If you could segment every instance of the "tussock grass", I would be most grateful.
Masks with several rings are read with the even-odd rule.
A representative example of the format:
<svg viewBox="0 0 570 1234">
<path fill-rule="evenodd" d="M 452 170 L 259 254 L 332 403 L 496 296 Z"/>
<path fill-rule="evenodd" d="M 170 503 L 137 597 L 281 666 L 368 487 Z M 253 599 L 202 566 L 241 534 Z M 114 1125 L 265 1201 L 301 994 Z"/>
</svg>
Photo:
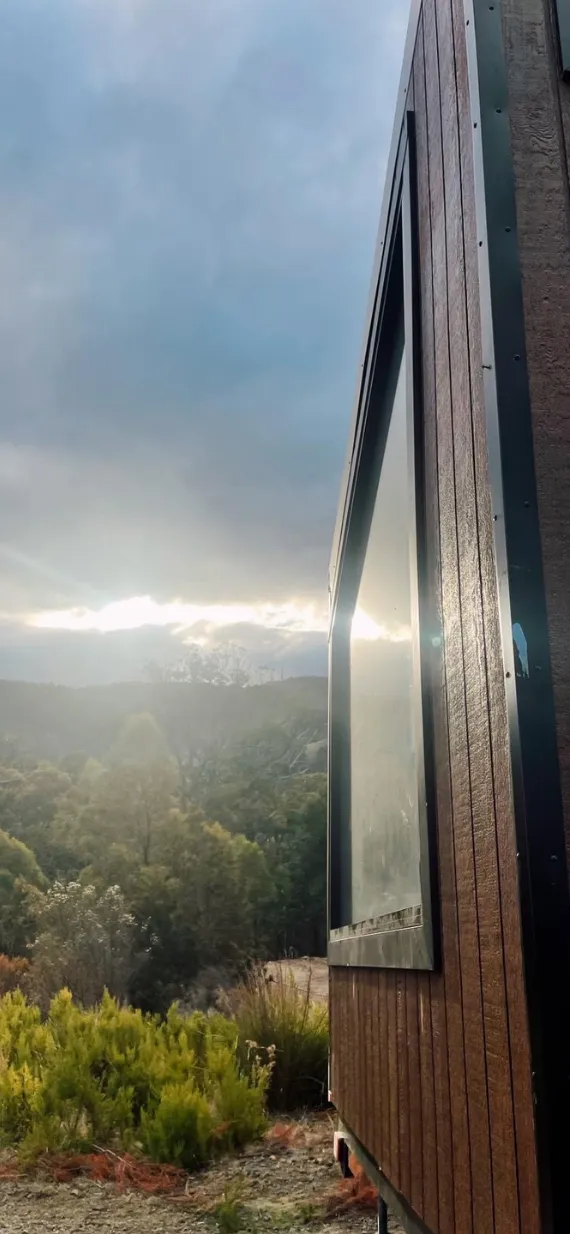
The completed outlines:
<svg viewBox="0 0 570 1234">
<path fill-rule="evenodd" d="M 314 1002 L 311 995 L 311 974 L 304 988 L 299 987 L 291 974 L 282 965 L 273 968 L 273 980 L 268 980 L 264 967 L 255 967 L 240 985 L 226 997 L 225 1004 L 235 1020 L 241 1050 L 269 1051 L 270 1073 L 267 1098 L 270 1109 L 281 1112 L 323 1107 L 327 1101 L 328 1050 L 328 1011 L 325 1005 Z"/>
</svg>

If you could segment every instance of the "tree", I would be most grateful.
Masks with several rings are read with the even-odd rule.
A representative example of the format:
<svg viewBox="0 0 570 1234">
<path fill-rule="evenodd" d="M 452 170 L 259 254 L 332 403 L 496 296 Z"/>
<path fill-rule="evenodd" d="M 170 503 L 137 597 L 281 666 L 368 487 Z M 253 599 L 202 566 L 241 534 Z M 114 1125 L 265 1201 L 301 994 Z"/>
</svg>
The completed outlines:
<svg viewBox="0 0 570 1234">
<path fill-rule="evenodd" d="M 149 763 L 171 763 L 172 759 L 166 738 L 153 716 L 149 713 L 140 713 L 128 717 L 109 756 L 110 764 L 143 766 Z"/>
<path fill-rule="evenodd" d="M 60 873 L 62 862 L 65 868 L 66 855 L 61 853 L 52 833 L 52 825 L 61 801 L 73 786 L 70 776 L 48 762 L 41 761 L 34 769 L 23 772 L 13 769 L 3 777 L 3 782 L 0 786 L 0 825 L 32 849 L 43 872 L 51 879 Z"/>
<path fill-rule="evenodd" d="M 244 914 L 243 929 L 244 949 L 250 958 L 259 959 L 267 955 L 271 940 L 268 926 L 274 914 L 277 892 L 275 881 L 270 870 L 266 855 L 260 845 L 247 839 L 244 835 L 238 834 L 233 837 L 236 866 L 237 883 L 240 888 Z"/>
<path fill-rule="evenodd" d="M 178 804 L 177 795 L 180 785 L 179 771 L 169 752 L 165 738 L 152 716 L 144 714 L 130 717 L 111 752 L 108 766 L 95 771 L 88 763 L 77 788 L 86 795 L 75 821 L 76 843 L 81 847 L 86 863 L 100 865 L 107 860 L 111 848 L 121 850 L 145 866 L 153 864 L 158 836 Z"/>
<path fill-rule="evenodd" d="M 15 880 L 20 879 L 30 884 L 41 885 L 42 877 L 38 864 L 32 851 L 22 842 L 3 831 L 0 831 L 0 872 Z"/>
<path fill-rule="evenodd" d="M 157 856 L 161 864 L 139 868 L 129 885 L 129 897 L 143 937 L 148 943 L 144 961 L 136 975 L 134 989 L 136 1000 L 149 1010 L 163 1010 L 173 998 L 184 998 L 192 981 L 206 967 L 235 972 L 244 961 L 262 952 L 267 910 L 273 895 L 273 886 L 265 858 L 260 848 L 242 836 L 233 836 L 219 825 L 207 822 L 199 810 L 189 814 L 175 813 L 162 833 Z"/>
<path fill-rule="evenodd" d="M 161 666 L 155 662 L 148 663 L 145 667 L 146 676 L 154 683 L 165 682 L 181 682 L 195 684 L 209 684 L 219 686 L 232 686 L 245 687 L 253 683 L 253 675 L 248 656 L 244 648 L 231 644 L 205 649 L 195 644 L 190 646 L 185 655 L 173 664 Z"/>
<path fill-rule="evenodd" d="M 60 770 L 69 775 L 73 782 L 79 781 L 89 761 L 89 756 L 83 752 L 79 751 L 73 751 L 66 755 L 61 759 L 59 764 Z"/>
<path fill-rule="evenodd" d="M 83 1006 L 90 1007 L 100 1000 L 105 990 L 121 1001 L 126 999 L 133 973 L 136 922 L 119 887 L 109 887 L 101 894 L 92 886 L 82 886 L 78 883 L 55 883 L 46 893 L 36 895 L 34 905 L 37 934 L 32 947 L 32 978 L 39 1001 L 45 1005 L 60 989 L 67 988 Z"/>
<path fill-rule="evenodd" d="M 279 796 L 318 768 L 318 760 L 326 759 L 326 722 L 314 710 L 296 713 L 281 723 L 270 723 L 240 739 L 209 746 L 190 770 L 191 792 L 210 816 L 218 819 L 233 830 L 243 830 L 249 835 L 254 834 L 256 818 L 276 808 Z"/>
<path fill-rule="evenodd" d="M 12 866 L 0 858 L 0 949 L 22 954 L 34 933 L 30 902 L 39 905 L 34 967 L 42 998 L 64 980 L 87 1002 L 106 981 L 148 1010 L 164 1011 L 174 998 L 185 999 L 205 969 L 234 973 L 250 958 L 275 958 L 289 950 L 304 954 L 322 954 L 325 945 L 326 847 L 326 776 L 312 773 L 306 745 L 323 742 L 321 721 L 314 711 L 296 711 L 285 723 L 270 723 L 251 735 L 208 746 L 184 767 L 185 784 L 161 728 L 149 713 L 130 716 L 104 761 L 75 756 L 57 768 L 47 763 L 5 768 L 0 786 L 0 818 Z M 43 868 L 52 886 L 49 894 L 37 894 Z M 116 905 L 116 944 L 109 937 L 111 906 Z M 128 939 L 128 963 L 120 944 L 122 926 Z M 184 728 L 184 705 L 176 722 Z"/>
<path fill-rule="evenodd" d="M 195 923 L 188 913 L 181 913 L 181 881 L 167 868 L 160 866 L 138 868 L 130 884 L 129 899 L 137 922 L 141 962 L 136 968 L 131 986 L 131 996 L 137 1005 L 148 1011 L 164 1013 L 174 1000 L 182 999 L 200 967 L 200 942 L 195 929 Z"/>
<path fill-rule="evenodd" d="M 303 799 L 287 802 L 285 808 L 284 830 L 280 838 L 281 859 L 280 867 L 284 875 L 283 886 L 284 892 L 281 947 L 283 951 L 291 949 L 301 954 L 320 956 L 326 952 L 326 849 L 327 803 L 326 777 L 315 777 Z"/>
<path fill-rule="evenodd" d="M 260 941 L 256 936 L 262 905 L 270 901 L 272 894 L 271 878 L 263 853 L 259 847 L 242 836 L 234 836 L 217 823 L 199 822 L 193 824 L 191 842 L 180 851 L 178 863 L 179 903 L 175 918 L 183 927 L 192 931 L 196 937 L 201 967 L 220 964 L 228 968 L 236 968 L 246 959 L 254 955 Z M 259 913 L 253 908 L 252 894 L 259 898 Z"/>
<path fill-rule="evenodd" d="M 22 954 L 31 935 L 32 925 L 29 903 L 30 887 L 40 888 L 44 880 L 33 853 L 20 841 L 0 830 L 0 952 L 10 956 Z"/>
<path fill-rule="evenodd" d="M 325 947 L 326 894 L 326 777 L 321 774 L 279 778 L 265 775 L 219 784 L 213 777 L 203 792 L 204 807 L 209 816 L 220 818 L 232 832 L 245 834 L 263 852 L 274 891 L 271 900 L 263 910 L 265 929 L 264 941 L 271 954 L 277 956 L 291 949 L 303 954 L 322 955 Z"/>
<path fill-rule="evenodd" d="M 111 768 L 97 785 L 89 804 L 82 813 L 81 825 L 84 836 L 90 838 L 86 850 L 96 860 L 103 846 L 115 843 L 128 847 L 142 865 L 149 866 L 154 860 L 155 848 L 160 832 L 176 805 L 175 793 L 178 782 L 178 774 L 174 765 L 156 764 L 146 765 L 121 765 Z"/>
<path fill-rule="evenodd" d="M 264 854 L 274 894 L 263 910 L 265 926 L 264 944 L 271 955 L 278 956 L 291 949 L 304 954 L 322 955 L 325 949 L 326 893 L 326 775 L 305 770 L 313 760 L 305 757 L 307 747 L 324 740 L 318 718 L 312 713 L 297 713 L 285 724 L 271 725 L 239 741 L 212 751 L 193 772 L 191 783 L 192 791 L 208 816 L 217 819 L 236 835 L 241 833 L 254 842 Z"/>
</svg>

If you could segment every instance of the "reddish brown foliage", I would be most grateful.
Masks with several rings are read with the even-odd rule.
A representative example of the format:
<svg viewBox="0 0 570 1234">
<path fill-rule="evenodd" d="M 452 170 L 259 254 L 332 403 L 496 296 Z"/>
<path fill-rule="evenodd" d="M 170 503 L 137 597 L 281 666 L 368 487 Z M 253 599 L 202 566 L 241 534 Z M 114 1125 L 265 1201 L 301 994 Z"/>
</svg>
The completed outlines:
<svg viewBox="0 0 570 1234">
<path fill-rule="evenodd" d="M 19 988 L 30 967 L 29 961 L 24 958 L 12 958 L 0 953 L 0 997 Z"/>
<path fill-rule="evenodd" d="M 326 1199 L 326 1211 L 329 1217 L 335 1216 L 352 1208 L 358 1208 L 376 1211 L 378 1202 L 378 1191 L 370 1182 L 361 1166 L 351 1154 L 348 1163 L 354 1177 L 340 1180 L 334 1192 Z"/>
<path fill-rule="evenodd" d="M 121 1189 L 134 1189 L 149 1194 L 179 1194 L 185 1191 L 188 1176 L 185 1171 L 170 1165 L 154 1163 L 135 1158 L 128 1154 L 121 1156 L 105 1150 L 96 1153 L 80 1155 L 62 1154 L 44 1155 L 39 1164 L 42 1173 L 50 1175 L 56 1182 L 69 1183 L 80 1175 L 92 1181 L 113 1183 Z"/>
<path fill-rule="evenodd" d="M 13 1162 L 7 1162 L 3 1163 L 0 1163 L 0 1182 L 5 1181 L 16 1181 L 21 1177 L 21 1173 Z"/>
<path fill-rule="evenodd" d="M 270 1128 L 265 1137 L 267 1143 L 276 1148 L 291 1149 L 300 1146 L 306 1142 L 306 1132 L 303 1126 L 292 1122 L 278 1122 Z"/>
</svg>

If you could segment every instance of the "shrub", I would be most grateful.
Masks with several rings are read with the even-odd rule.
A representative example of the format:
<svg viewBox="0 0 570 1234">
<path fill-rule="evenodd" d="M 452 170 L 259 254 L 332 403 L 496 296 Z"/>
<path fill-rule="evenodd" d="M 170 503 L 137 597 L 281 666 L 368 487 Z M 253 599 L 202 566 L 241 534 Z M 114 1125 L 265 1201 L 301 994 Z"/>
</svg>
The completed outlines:
<svg viewBox="0 0 570 1234">
<path fill-rule="evenodd" d="M 20 957 L 13 958 L 0 953 L 0 997 L 21 987 L 24 982 L 30 966 L 28 960 Z"/>
<path fill-rule="evenodd" d="M 244 1184 L 242 1179 L 238 1179 L 225 1187 L 222 1199 L 215 1206 L 214 1213 L 220 1234 L 236 1234 L 244 1228 L 243 1207 Z"/>
<path fill-rule="evenodd" d="M 165 1020 L 117 1004 L 108 994 L 91 1012 L 76 1005 L 66 990 L 54 999 L 44 1022 L 39 1011 L 19 991 L 0 999 L 0 1145 L 17 1146 L 21 1155 L 30 1159 L 46 1151 L 88 1152 L 94 1147 L 142 1148 L 152 1159 L 194 1169 L 222 1148 L 241 1145 L 261 1133 L 264 1125 L 264 1100 L 269 1077 L 267 1067 L 240 1065 L 236 1024 L 220 1015 L 209 1017 L 197 1013 L 185 1020 L 174 1006 Z"/>
<path fill-rule="evenodd" d="M 312 1001 L 310 974 L 306 988 L 301 990 L 290 973 L 278 966 L 274 981 L 268 982 L 262 967 L 252 969 L 247 979 L 226 999 L 226 1005 L 233 1013 L 238 1031 L 242 1064 L 246 1065 L 248 1053 L 260 1048 L 273 1051 L 271 1074 L 268 1089 L 268 1103 L 273 1110 L 287 1111 L 322 1105 L 326 1102 L 328 1059 L 328 1012 L 326 1006 Z"/>
<path fill-rule="evenodd" d="M 34 1117 L 34 1109 L 41 1083 L 32 1073 L 28 1065 L 24 1064 L 21 1068 L 8 1067 L 0 1071 L 0 1097 L 1 1125 L 0 1144 L 6 1146 L 23 1141 L 32 1129 Z"/>
<path fill-rule="evenodd" d="M 226 1046 L 210 1046 L 207 1057 L 206 1084 L 216 1115 L 217 1128 L 216 1133 L 221 1145 L 226 1148 L 235 1149 L 260 1136 L 265 1128 L 265 1098 L 270 1076 L 270 1066 L 264 1066 L 257 1060 L 249 1069 L 249 1075 L 240 1072 L 238 1061 L 238 1042 L 235 1038 L 232 1051 Z"/>
<path fill-rule="evenodd" d="M 143 1110 L 141 1117 L 141 1140 L 143 1149 L 152 1160 L 171 1163 L 189 1170 L 205 1164 L 210 1154 L 213 1128 L 213 1117 L 209 1102 L 190 1080 L 184 1083 L 166 1085 L 162 1092 L 155 1113 L 150 1114 Z"/>
</svg>

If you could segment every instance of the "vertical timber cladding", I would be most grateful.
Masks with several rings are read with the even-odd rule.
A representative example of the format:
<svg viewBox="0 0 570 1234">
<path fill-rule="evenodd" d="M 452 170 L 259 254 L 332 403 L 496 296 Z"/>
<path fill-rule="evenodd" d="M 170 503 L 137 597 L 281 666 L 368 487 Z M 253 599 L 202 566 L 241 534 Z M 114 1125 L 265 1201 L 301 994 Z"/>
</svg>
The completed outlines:
<svg viewBox="0 0 570 1234">
<path fill-rule="evenodd" d="M 516 219 L 502 220 L 518 247 L 525 319 L 537 496 L 551 649 L 559 758 L 570 853 L 570 645 L 566 625 L 570 605 L 570 88 L 557 72 L 556 31 L 552 0 L 422 0 L 408 78 L 407 105 L 414 111 L 418 170 L 428 570 L 435 593 L 431 597 L 444 636 L 440 662 L 433 668 L 433 738 L 439 867 L 442 961 L 439 972 L 331 967 L 332 1094 L 343 1120 L 432 1234 L 559 1234 L 561 1210 L 547 1193 L 551 1128 L 545 1128 L 540 1087 L 535 1118 L 533 1071 L 537 1067 L 536 1011 L 522 887 L 519 887 L 521 831 L 520 787 L 512 763 L 513 739 L 524 763 L 525 726 L 531 719 L 523 681 L 504 683 L 512 649 L 503 645 L 487 423 L 489 358 L 480 328 L 485 290 L 479 276 L 481 249 L 481 176 L 474 159 L 473 44 L 474 19 L 497 13 L 509 97 L 491 110 L 504 111 L 509 153 L 512 149 Z M 536 832 L 528 841 L 529 861 L 538 852 Z M 534 513 L 534 474 L 525 505 Z M 521 828 L 533 829 L 530 806 Z"/>
<path fill-rule="evenodd" d="M 570 29 L 570 6 L 566 0 L 526 0 L 522 6 L 510 0 L 505 9 L 511 126 L 517 198 L 518 229 L 524 303 L 539 512 L 552 656 L 552 668 L 569 863 L 570 859 L 570 647 L 566 620 L 570 605 L 570 359 L 568 344 L 570 337 L 570 197 L 568 173 L 570 162 L 570 82 L 555 71 L 557 52 L 557 24 L 564 22 L 567 33 Z M 568 68 L 569 39 L 560 67 Z M 532 106 L 532 123 L 528 116 L 528 106 Z"/>
</svg>

